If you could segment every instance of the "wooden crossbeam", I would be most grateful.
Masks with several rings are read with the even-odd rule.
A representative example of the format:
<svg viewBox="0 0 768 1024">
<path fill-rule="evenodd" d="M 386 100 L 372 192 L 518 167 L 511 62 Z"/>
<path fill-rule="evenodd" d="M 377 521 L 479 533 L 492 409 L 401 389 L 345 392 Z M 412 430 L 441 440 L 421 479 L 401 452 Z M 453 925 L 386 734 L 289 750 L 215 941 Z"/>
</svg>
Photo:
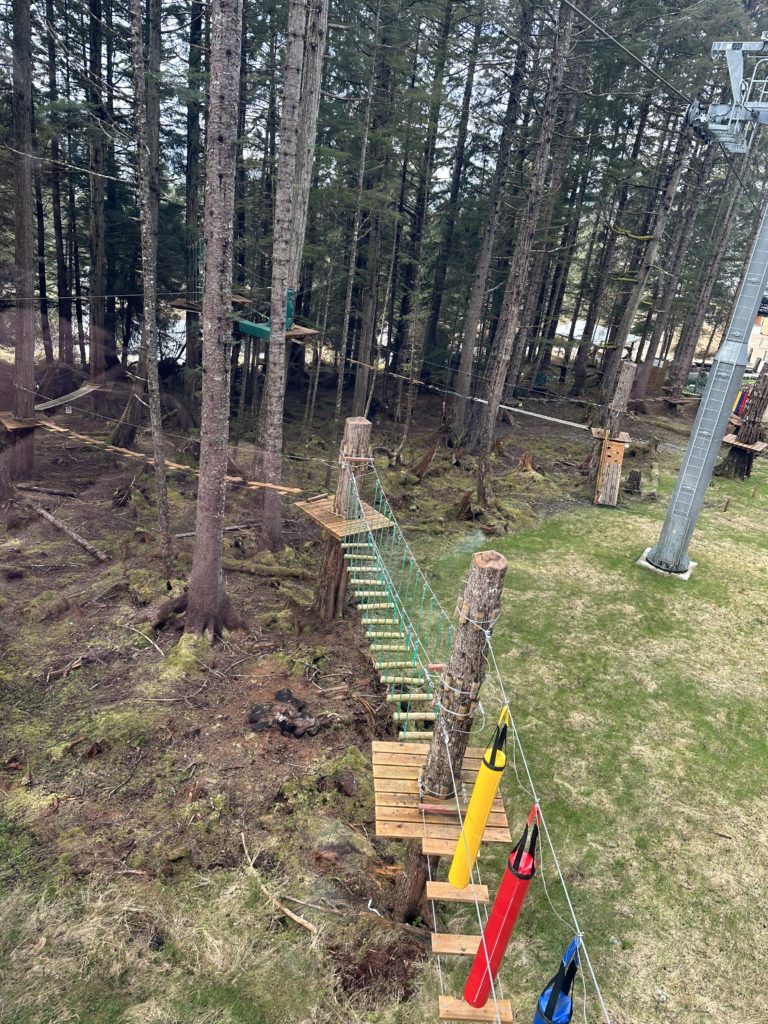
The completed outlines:
<svg viewBox="0 0 768 1024">
<path fill-rule="evenodd" d="M 433 933 L 431 937 L 432 953 L 440 955 L 451 955 L 474 956 L 479 948 L 480 940 L 480 935 L 463 935 L 448 933 Z"/>
<path fill-rule="evenodd" d="M 489 900 L 489 891 L 486 885 L 467 886 L 461 889 L 456 888 L 446 881 L 428 881 L 426 887 L 426 893 L 428 900 L 465 903 L 474 903 L 476 899 L 479 904 L 487 904 Z"/>
<path fill-rule="evenodd" d="M 483 1007 L 478 1009 L 471 1006 L 463 1000 L 444 995 L 439 997 L 439 1020 L 467 1021 L 472 1022 L 500 1022 L 500 1024 L 514 1024 L 510 1000 L 504 999 L 491 1000 Z"/>
</svg>

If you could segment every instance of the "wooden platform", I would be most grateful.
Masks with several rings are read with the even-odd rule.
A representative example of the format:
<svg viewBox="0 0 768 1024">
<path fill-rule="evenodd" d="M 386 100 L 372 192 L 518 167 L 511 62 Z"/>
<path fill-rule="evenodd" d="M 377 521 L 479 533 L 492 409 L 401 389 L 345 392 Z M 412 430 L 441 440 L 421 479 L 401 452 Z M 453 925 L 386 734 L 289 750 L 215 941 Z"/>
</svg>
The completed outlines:
<svg viewBox="0 0 768 1024">
<path fill-rule="evenodd" d="M 616 436 L 608 439 L 619 443 L 626 444 L 631 443 L 631 438 L 628 432 L 624 431 L 620 431 Z M 592 426 L 591 430 L 592 436 L 598 439 L 606 439 L 606 430 Z"/>
<path fill-rule="evenodd" d="M 413 742 L 406 747 L 399 741 L 372 741 L 372 752 L 377 836 L 405 839 L 422 839 L 422 849 L 427 844 L 425 851 L 445 855 L 452 855 L 461 831 L 455 799 L 443 801 L 432 798 L 419 799 L 418 780 L 429 747 L 427 743 Z M 483 839 L 487 842 L 511 844 L 512 840 L 501 796 L 497 795 Z M 462 772 L 462 781 L 466 784 L 467 798 L 470 792 L 484 752 L 483 748 L 469 747 L 466 752 Z M 420 810 L 420 802 L 423 807 L 430 803 L 435 805 L 435 812 Z M 460 802 L 462 813 L 466 806 L 464 798 Z"/>
<path fill-rule="evenodd" d="M 768 449 L 768 442 L 763 441 L 759 441 L 752 444 L 741 442 L 736 434 L 727 434 L 723 439 L 723 443 L 730 446 L 739 448 L 744 450 L 751 451 L 758 455 Z"/>
<path fill-rule="evenodd" d="M 368 529 L 375 531 L 386 529 L 392 526 L 392 521 L 386 516 L 378 512 L 365 502 L 361 502 L 365 518 L 353 520 L 344 519 L 333 512 L 334 495 L 322 495 L 318 497 L 295 503 L 297 507 L 327 531 L 340 540 L 352 537 L 356 534 L 364 535 Z"/>
<path fill-rule="evenodd" d="M 11 411 L 0 411 L 0 424 L 9 432 L 23 432 L 36 429 L 43 421 L 39 418 L 19 419 Z"/>
</svg>

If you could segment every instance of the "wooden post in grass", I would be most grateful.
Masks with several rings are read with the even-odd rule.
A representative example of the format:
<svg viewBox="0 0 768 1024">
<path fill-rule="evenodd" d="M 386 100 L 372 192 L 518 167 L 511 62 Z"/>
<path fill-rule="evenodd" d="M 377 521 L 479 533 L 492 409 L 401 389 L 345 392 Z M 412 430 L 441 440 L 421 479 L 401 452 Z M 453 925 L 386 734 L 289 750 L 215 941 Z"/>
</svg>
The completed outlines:
<svg viewBox="0 0 768 1024">
<path fill-rule="evenodd" d="M 371 455 L 370 443 L 372 423 L 364 417 L 351 417 L 346 419 L 339 457 L 339 473 L 333 506 L 333 513 L 343 519 L 347 518 L 350 499 L 350 477 L 354 475 L 359 485 Z M 326 531 L 325 550 L 316 588 L 315 609 L 324 622 L 342 616 L 347 586 L 347 574 L 344 559 L 344 553 L 340 540 Z"/>
<path fill-rule="evenodd" d="M 508 565 L 507 559 L 495 551 L 481 551 L 474 555 L 463 594 L 459 602 L 458 619 L 444 676 L 445 685 L 440 697 L 441 706 L 420 780 L 421 791 L 425 798 L 454 799 L 453 778 L 459 781 L 465 752 L 487 667 L 487 631 L 491 632 L 499 614 L 504 580 Z M 417 914 L 430 868 L 436 870 L 438 858 L 431 858 L 431 864 L 422 853 L 420 841 L 409 842 L 403 873 L 398 882 L 395 900 L 395 918 L 401 921 L 412 920 Z"/>
</svg>

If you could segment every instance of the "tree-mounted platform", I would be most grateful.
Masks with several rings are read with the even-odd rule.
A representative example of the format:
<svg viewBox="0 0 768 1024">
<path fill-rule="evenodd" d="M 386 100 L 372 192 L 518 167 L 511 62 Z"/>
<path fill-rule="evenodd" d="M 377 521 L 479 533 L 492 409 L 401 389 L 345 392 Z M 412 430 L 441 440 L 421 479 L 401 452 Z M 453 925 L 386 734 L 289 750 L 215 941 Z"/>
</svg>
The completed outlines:
<svg viewBox="0 0 768 1024">
<path fill-rule="evenodd" d="M 270 337 L 271 324 L 269 320 L 260 323 L 238 318 L 233 318 L 239 333 L 268 341 Z M 286 330 L 285 334 L 286 340 L 295 341 L 301 343 L 311 336 L 319 335 L 320 331 L 295 324 Z"/>
<path fill-rule="evenodd" d="M 740 441 L 737 435 L 733 434 L 727 434 L 723 439 L 723 443 L 730 446 L 753 452 L 755 455 L 760 454 L 768 449 L 768 442 L 762 441 L 758 441 L 751 444 Z"/>
<path fill-rule="evenodd" d="M 35 429 L 43 424 L 44 420 L 39 417 L 25 418 L 17 418 L 14 413 L 7 411 L 0 411 L 0 424 L 8 433 L 27 433 Z"/>
<path fill-rule="evenodd" d="M 192 299 L 182 296 L 180 296 L 171 300 L 169 304 L 172 308 L 198 313 L 202 313 L 202 301 Z M 231 300 L 233 306 L 250 307 L 256 305 L 255 301 L 247 296 L 236 293 L 232 293 Z"/>
<path fill-rule="evenodd" d="M 467 805 L 466 797 L 461 795 L 458 806 L 454 797 L 446 800 L 420 796 L 418 780 L 429 749 L 429 743 L 414 743 L 405 748 L 401 742 L 372 741 L 372 762 L 374 782 L 376 836 L 405 839 L 421 839 L 422 853 L 449 857 L 454 853 L 461 831 L 459 812 L 463 818 Z M 442 994 L 439 998 L 439 1019 L 458 1021 L 492 1021 L 513 1024 L 511 1003 L 504 999 L 491 1000 L 482 1008 L 475 1008 L 462 999 Z M 489 892 L 485 884 L 456 889 L 449 882 L 433 880 L 427 883 L 426 894 L 429 900 L 464 904 L 489 902 Z M 481 935 L 435 932 L 431 936 L 432 953 L 439 956 L 475 956 L 481 941 Z M 512 839 L 501 795 L 496 794 L 483 837 L 483 841 L 512 845 Z M 462 765 L 461 783 L 468 794 L 472 790 L 485 750 L 479 747 L 467 747 Z"/>
<path fill-rule="evenodd" d="M 334 496 L 324 494 L 296 503 L 296 507 L 340 541 L 358 534 L 364 536 L 369 530 L 377 531 L 392 527 L 392 520 L 361 500 L 363 519 L 350 519 L 337 515 L 333 510 Z"/>
</svg>

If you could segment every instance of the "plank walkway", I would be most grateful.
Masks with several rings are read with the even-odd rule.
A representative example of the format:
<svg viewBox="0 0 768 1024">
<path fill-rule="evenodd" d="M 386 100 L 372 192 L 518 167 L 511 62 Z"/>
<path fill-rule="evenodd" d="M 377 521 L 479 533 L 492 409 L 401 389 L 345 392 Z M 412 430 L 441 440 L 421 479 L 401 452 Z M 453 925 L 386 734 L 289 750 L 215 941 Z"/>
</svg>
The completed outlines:
<svg viewBox="0 0 768 1024">
<path fill-rule="evenodd" d="M 376 530 L 386 529 L 392 525 L 388 517 L 378 512 L 365 502 L 361 502 L 364 513 L 365 519 L 350 520 L 333 513 L 334 495 L 320 495 L 305 501 L 296 502 L 296 506 L 324 529 L 340 540 L 359 534 L 367 536 L 367 529 Z"/>
<path fill-rule="evenodd" d="M 399 741 L 372 741 L 372 748 L 375 806 L 376 836 L 403 839 L 421 839 L 422 853 L 449 857 L 453 855 L 461 831 L 456 801 L 420 796 L 417 782 L 429 748 L 429 743 L 416 742 L 405 745 Z M 439 996 L 439 1020 L 514 1023 L 510 1000 L 498 999 L 495 1005 L 492 999 L 481 1009 L 474 1008 L 461 999 L 450 996 Z M 482 885 L 456 890 L 447 880 L 427 882 L 427 897 L 432 900 L 460 903 L 489 902 L 488 886 Z M 480 944 L 480 934 L 432 933 L 432 954 L 468 957 L 474 956 Z M 512 839 L 502 799 L 498 794 L 493 804 L 490 818 L 483 837 L 484 841 L 512 845 Z M 461 771 L 464 792 L 459 802 L 463 815 L 485 748 L 468 746 Z"/>
</svg>

